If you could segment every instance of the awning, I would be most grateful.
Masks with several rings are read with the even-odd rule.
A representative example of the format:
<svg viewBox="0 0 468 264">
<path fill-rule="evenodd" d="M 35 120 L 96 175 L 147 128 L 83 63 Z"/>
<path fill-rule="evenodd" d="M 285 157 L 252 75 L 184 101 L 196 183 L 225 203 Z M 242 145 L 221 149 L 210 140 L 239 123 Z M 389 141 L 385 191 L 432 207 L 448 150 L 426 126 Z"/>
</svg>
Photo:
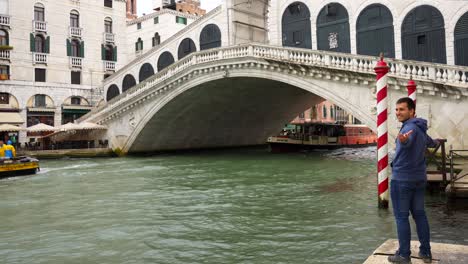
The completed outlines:
<svg viewBox="0 0 468 264">
<path fill-rule="evenodd" d="M 62 105 L 62 109 L 73 110 L 91 110 L 93 107 L 92 106 L 80 105 Z"/>
<path fill-rule="evenodd" d="M 55 112 L 55 108 L 41 107 L 28 107 L 28 111 L 31 112 Z"/>
<path fill-rule="evenodd" d="M 0 132 L 16 132 L 24 130 L 25 129 L 9 124 L 0 124 Z"/>
<path fill-rule="evenodd" d="M 29 132 L 42 132 L 57 131 L 58 129 L 58 128 L 41 123 L 34 125 L 30 127 L 28 127 L 25 129 Z"/>
<path fill-rule="evenodd" d="M 0 112 L 0 124 L 20 124 L 24 123 L 24 121 L 18 112 Z"/>
</svg>

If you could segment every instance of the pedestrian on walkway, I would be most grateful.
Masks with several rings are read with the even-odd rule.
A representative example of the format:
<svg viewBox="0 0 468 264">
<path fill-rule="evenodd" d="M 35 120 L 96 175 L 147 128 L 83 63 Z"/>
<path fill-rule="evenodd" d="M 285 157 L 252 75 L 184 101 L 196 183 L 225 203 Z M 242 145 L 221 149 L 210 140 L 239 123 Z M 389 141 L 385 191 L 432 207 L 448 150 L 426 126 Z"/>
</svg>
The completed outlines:
<svg viewBox="0 0 468 264">
<path fill-rule="evenodd" d="M 396 116 L 399 122 L 402 122 L 402 126 L 396 140 L 396 151 L 394 159 L 392 163 L 392 176 L 390 192 L 394 215 L 396 220 L 397 232 L 399 243 L 399 248 L 393 256 L 389 256 L 388 260 L 393 263 L 411 263 L 411 257 L 410 245 L 411 237 L 411 233 L 409 221 L 409 215 L 410 211 L 416 225 L 418 238 L 420 242 L 419 255 L 425 263 L 430 263 L 432 259 L 430 243 L 430 230 L 424 207 L 424 198 L 427 180 L 425 155 L 427 147 L 435 147 L 440 143 L 427 135 L 427 121 L 421 118 L 415 118 L 415 103 L 411 98 L 406 97 L 398 100 L 396 104 Z"/>
</svg>

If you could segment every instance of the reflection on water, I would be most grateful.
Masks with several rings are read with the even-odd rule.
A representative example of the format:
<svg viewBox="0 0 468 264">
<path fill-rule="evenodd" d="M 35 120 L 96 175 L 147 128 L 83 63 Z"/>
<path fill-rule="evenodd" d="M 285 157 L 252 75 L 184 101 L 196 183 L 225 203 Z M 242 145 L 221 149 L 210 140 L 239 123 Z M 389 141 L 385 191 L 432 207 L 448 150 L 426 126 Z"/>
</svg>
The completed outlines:
<svg viewBox="0 0 468 264">
<path fill-rule="evenodd" d="M 41 162 L 42 170 L 37 176 L 0 180 L 0 213 L 2 221 L 0 228 L 0 263 L 341 263 L 360 263 L 379 245 L 388 238 L 396 238 L 392 212 L 376 209 L 375 148 L 366 149 L 272 155 L 263 150 L 215 151 L 185 154 L 107 159 L 67 159 Z M 468 244 L 468 211 L 467 207 L 455 208 L 446 204 L 444 196 L 426 197 L 432 235 L 435 241 Z"/>
</svg>

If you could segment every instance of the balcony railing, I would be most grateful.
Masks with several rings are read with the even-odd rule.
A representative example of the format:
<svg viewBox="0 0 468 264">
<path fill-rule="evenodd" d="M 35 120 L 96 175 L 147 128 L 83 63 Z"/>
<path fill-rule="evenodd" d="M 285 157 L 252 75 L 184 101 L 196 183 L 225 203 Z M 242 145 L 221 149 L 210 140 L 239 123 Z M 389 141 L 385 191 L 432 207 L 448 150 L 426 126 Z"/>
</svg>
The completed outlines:
<svg viewBox="0 0 468 264">
<path fill-rule="evenodd" d="M 48 54 L 46 53 L 38 53 L 34 52 L 33 55 L 33 63 L 36 64 L 47 64 L 48 58 Z"/>
<path fill-rule="evenodd" d="M 41 31 L 46 32 L 47 30 L 47 22 L 41 21 L 33 20 L 33 27 L 34 31 Z"/>
<path fill-rule="evenodd" d="M 69 33 L 71 37 L 80 37 L 81 39 L 82 35 L 82 28 L 76 27 L 69 27 Z"/>
<path fill-rule="evenodd" d="M 80 68 L 82 67 L 82 63 L 83 59 L 80 57 L 70 57 L 70 66 L 73 68 Z"/>
<path fill-rule="evenodd" d="M 10 17 L 6 15 L 0 15 L 0 25 L 4 26 L 8 26 L 9 28 L 10 24 Z"/>
<path fill-rule="evenodd" d="M 115 34 L 111 33 L 104 33 L 104 42 L 112 42 L 112 43 L 114 42 L 114 38 Z"/>
<path fill-rule="evenodd" d="M 2 59 L 9 60 L 10 58 L 10 50 L 0 50 L 0 59 Z"/>
<path fill-rule="evenodd" d="M 115 67 L 116 63 L 113 61 L 104 61 L 104 71 L 115 71 Z"/>
</svg>

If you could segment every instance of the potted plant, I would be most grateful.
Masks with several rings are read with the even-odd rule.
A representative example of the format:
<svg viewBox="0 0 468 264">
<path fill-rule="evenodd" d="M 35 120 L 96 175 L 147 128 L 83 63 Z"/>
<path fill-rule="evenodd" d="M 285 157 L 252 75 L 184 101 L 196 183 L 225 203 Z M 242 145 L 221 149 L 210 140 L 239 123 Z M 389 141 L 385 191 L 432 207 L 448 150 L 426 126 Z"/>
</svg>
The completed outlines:
<svg viewBox="0 0 468 264">
<path fill-rule="evenodd" d="M 0 45 L 0 51 L 8 50 L 12 50 L 13 48 L 13 46 L 7 45 Z"/>
</svg>

